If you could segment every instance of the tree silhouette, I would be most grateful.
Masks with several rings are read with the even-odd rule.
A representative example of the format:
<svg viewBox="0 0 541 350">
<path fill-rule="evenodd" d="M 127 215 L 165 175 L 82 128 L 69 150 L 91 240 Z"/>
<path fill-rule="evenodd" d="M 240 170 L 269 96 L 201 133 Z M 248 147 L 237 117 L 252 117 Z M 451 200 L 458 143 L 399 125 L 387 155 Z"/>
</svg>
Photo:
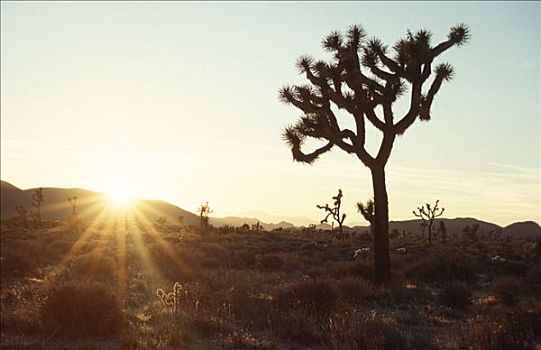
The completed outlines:
<svg viewBox="0 0 541 350">
<path fill-rule="evenodd" d="M 463 45 L 470 36 L 466 25 L 461 24 L 451 28 L 447 40 L 431 47 L 431 33 L 423 29 L 414 34 L 410 32 L 393 46 L 395 54 L 392 58 L 386 46 L 377 38 L 367 39 L 363 29 L 356 25 L 350 27 L 344 36 L 339 32 L 331 32 L 322 42 L 323 48 L 335 55 L 331 62 L 317 61 L 308 56 L 301 56 L 296 64 L 301 74 L 305 75 L 311 84 L 305 85 L 284 86 L 279 92 L 280 100 L 301 110 L 304 114 L 296 123 L 283 129 L 283 138 L 290 147 L 294 160 L 311 164 L 321 155 L 329 151 L 335 146 L 350 154 L 357 156 L 371 171 L 372 177 L 375 207 L 374 229 L 375 233 L 374 248 L 375 275 L 380 282 L 387 282 L 390 277 L 388 222 L 388 199 L 385 180 L 385 166 L 389 158 L 395 138 L 405 132 L 417 118 L 424 121 L 429 120 L 432 103 L 443 82 L 451 79 L 454 74 L 453 67 L 448 62 L 434 66 L 434 59 L 451 47 Z M 365 130 L 368 122 L 383 134 L 380 148 L 374 157 L 365 148 Z M 409 93 L 409 107 L 406 113 L 396 118 L 393 105 L 399 97 Z M 355 123 L 355 129 L 342 128 L 339 124 L 336 109 L 348 111 Z M 308 138 L 324 141 L 322 146 L 310 152 L 303 152 L 302 147 Z M 434 70 L 435 76 L 428 88 L 423 88 Z"/>
<path fill-rule="evenodd" d="M 339 188 L 337 196 L 332 197 L 334 201 L 334 207 L 331 208 L 328 204 L 322 205 L 316 205 L 317 208 L 325 210 L 328 213 L 324 219 L 319 223 L 327 223 L 330 215 L 338 224 L 339 230 L 339 234 L 338 236 L 340 239 L 343 238 L 343 223 L 346 217 L 345 213 L 341 215 L 340 213 L 341 201 L 342 196 L 343 198 L 342 190 Z"/>
<path fill-rule="evenodd" d="M 445 209 L 445 208 L 438 209 L 439 200 L 437 199 L 433 208 L 429 203 L 426 203 L 426 208 L 425 206 L 417 208 L 417 211 L 413 211 L 413 214 L 417 217 L 421 218 L 423 223 L 428 227 L 428 235 L 429 243 L 431 243 L 432 235 L 432 229 L 433 221 L 438 217 L 442 215 Z"/>
<path fill-rule="evenodd" d="M 201 205 L 198 210 L 198 211 L 200 215 L 200 226 L 203 231 L 204 231 L 208 228 L 209 224 L 209 214 L 213 212 L 210 207 L 208 202 L 205 202 L 207 203 Z"/>
<path fill-rule="evenodd" d="M 42 227 L 41 214 L 40 212 L 41 202 L 44 202 L 43 189 L 41 188 L 35 190 L 34 194 L 32 196 L 33 201 L 32 204 L 36 209 L 36 213 L 35 214 L 37 219 L 38 227 Z"/>
<path fill-rule="evenodd" d="M 67 198 L 69 203 L 72 208 L 72 214 L 74 217 L 77 213 L 76 208 L 77 210 L 77 197 L 75 196 Z"/>
</svg>

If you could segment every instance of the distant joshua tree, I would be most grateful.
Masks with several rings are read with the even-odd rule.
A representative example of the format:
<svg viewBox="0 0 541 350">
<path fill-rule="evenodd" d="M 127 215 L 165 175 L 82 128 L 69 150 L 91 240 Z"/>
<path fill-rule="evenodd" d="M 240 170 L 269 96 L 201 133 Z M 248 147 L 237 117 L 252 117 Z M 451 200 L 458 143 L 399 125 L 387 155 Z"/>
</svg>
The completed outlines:
<svg viewBox="0 0 541 350">
<path fill-rule="evenodd" d="M 416 212 L 414 209 L 413 213 L 415 216 L 421 218 L 423 223 L 428 227 L 428 237 L 429 243 L 431 243 L 432 237 L 432 229 L 433 221 L 438 217 L 442 215 L 445 209 L 445 208 L 438 209 L 439 200 L 436 200 L 435 204 L 432 208 L 429 203 L 424 204 L 427 206 L 418 207 Z"/>
<path fill-rule="evenodd" d="M 403 134 L 416 120 L 427 121 L 431 118 L 430 111 L 435 97 L 444 81 L 450 81 L 454 75 L 454 68 L 449 63 L 433 64 L 436 58 L 451 47 L 465 44 L 470 36 L 468 27 L 462 24 L 451 28 L 446 40 L 434 46 L 430 45 L 432 34 L 425 29 L 414 33 L 410 32 L 393 46 L 396 55 L 391 56 L 381 40 L 374 38 L 367 40 L 363 29 L 358 25 L 350 26 L 345 36 L 338 32 L 332 32 L 322 42 L 323 48 L 335 55 L 331 62 L 317 61 L 308 56 L 300 56 L 296 66 L 312 85 L 286 86 L 280 89 L 279 95 L 282 102 L 293 105 L 304 113 L 297 123 L 286 128 L 283 132 L 284 141 L 290 146 L 294 161 L 311 164 L 321 155 L 329 151 L 335 146 L 350 154 L 354 155 L 371 170 L 375 208 L 374 229 L 375 233 L 374 252 L 375 277 L 381 282 L 386 282 L 390 279 L 388 198 L 385 179 L 385 168 L 391 153 L 396 137 Z M 367 123 L 371 124 L 383 134 L 381 145 L 375 157 L 368 152 L 365 145 Z M 355 129 L 341 128 L 336 110 L 345 110 L 351 115 L 355 123 Z M 398 112 L 393 110 L 393 104 L 407 92 L 409 107 L 404 115 L 398 116 Z M 311 152 L 305 153 L 302 148 L 308 138 L 325 141 L 323 145 Z M 426 86 L 432 73 L 436 74 L 429 87 Z M 378 116 L 381 110 L 384 116 Z"/>
<path fill-rule="evenodd" d="M 341 216 L 340 211 L 341 203 L 341 199 L 343 195 L 341 189 L 339 189 L 337 196 L 332 197 L 334 201 L 334 207 L 331 208 L 328 204 L 322 205 L 316 205 L 317 208 L 325 210 L 327 213 L 326 217 L 320 223 L 327 223 L 330 215 L 336 221 L 338 225 L 339 233 L 338 237 L 343 239 L 343 223 L 346 217 L 346 215 L 344 212 Z"/>
<path fill-rule="evenodd" d="M 210 207 L 208 202 L 206 202 L 206 203 L 200 206 L 198 210 L 198 211 L 200 215 L 200 226 L 202 230 L 206 230 L 208 228 L 209 224 L 209 214 L 213 212 Z"/>
<path fill-rule="evenodd" d="M 32 204 L 36 209 L 35 215 L 37 219 L 37 224 L 41 229 L 42 223 L 41 218 L 41 214 L 40 210 L 41 204 L 44 201 L 43 190 L 40 186 L 40 188 L 35 190 L 34 194 L 32 196 L 33 201 Z"/>
<path fill-rule="evenodd" d="M 69 202 L 72 208 L 72 215 L 75 216 L 77 215 L 77 210 L 76 212 L 77 206 L 77 197 L 75 196 L 68 198 L 68 202 Z"/>
<path fill-rule="evenodd" d="M 464 238 L 475 240 L 477 239 L 477 235 L 480 228 L 480 225 L 476 223 L 477 224 L 473 224 L 470 228 L 470 225 L 465 226 L 462 231 Z"/>
<path fill-rule="evenodd" d="M 26 229 L 28 226 L 27 218 L 28 210 L 23 206 L 17 206 L 15 209 L 20 222 Z"/>
</svg>

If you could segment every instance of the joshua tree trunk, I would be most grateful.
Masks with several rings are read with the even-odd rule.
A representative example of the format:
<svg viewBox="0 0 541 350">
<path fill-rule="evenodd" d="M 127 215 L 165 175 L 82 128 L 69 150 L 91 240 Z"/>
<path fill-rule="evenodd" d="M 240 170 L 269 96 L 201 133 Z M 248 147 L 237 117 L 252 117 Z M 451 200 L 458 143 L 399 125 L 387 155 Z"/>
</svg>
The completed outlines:
<svg viewBox="0 0 541 350">
<path fill-rule="evenodd" d="M 386 188 L 384 167 L 378 168 L 372 168 L 372 177 L 375 207 L 374 232 L 374 263 L 376 280 L 385 283 L 390 280 L 390 262 L 388 246 L 389 242 L 388 203 L 388 198 Z"/>
</svg>

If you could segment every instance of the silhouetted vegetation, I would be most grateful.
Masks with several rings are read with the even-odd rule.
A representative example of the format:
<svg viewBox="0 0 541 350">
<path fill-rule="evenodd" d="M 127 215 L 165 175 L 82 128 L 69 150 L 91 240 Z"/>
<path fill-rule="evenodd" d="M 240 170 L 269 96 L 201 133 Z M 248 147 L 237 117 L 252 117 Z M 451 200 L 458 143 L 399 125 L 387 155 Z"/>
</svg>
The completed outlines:
<svg viewBox="0 0 541 350">
<path fill-rule="evenodd" d="M 426 206 L 418 207 L 417 211 L 413 211 L 413 214 L 417 217 L 421 218 L 424 226 L 428 227 L 428 237 L 429 243 L 432 243 L 432 229 L 433 221 L 438 217 L 442 215 L 445 209 L 445 208 L 438 209 L 439 200 L 437 200 L 433 207 L 428 203 L 426 203 Z M 443 224 L 443 228 L 445 228 L 443 222 L 439 222 Z"/>
<path fill-rule="evenodd" d="M 323 48 L 334 56 L 332 62 L 318 61 L 308 56 L 301 56 L 296 63 L 300 73 L 305 75 L 311 85 L 294 85 L 281 88 L 279 94 L 281 101 L 299 108 L 304 114 L 296 123 L 285 128 L 283 138 L 290 147 L 294 160 L 310 164 L 335 146 L 348 153 L 356 155 L 371 171 L 375 206 L 374 229 L 375 234 L 374 257 L 375 274 L 380 282 L 387 282 L 390 277 L 388 200 L 385 178 L 385 167 L 390 156 L 396 137 L 403 134 L 416 120 L 427 121 L 431 118 L 430 111 L 435 97 L 444 82 L 453 79 L 454 68 L 449 63 L 433 64 L 436 58 L 453 46 L 460 46 L 467 42 L 470 36 L 468 27 L 462 24 L 452 27 L 446 40 L 433 47 L 431 41 L 432 33 L 422 29 L 415 33 L 409 32 L 393 46 L 394 57 L 378 38 L 366 39 L 366 34 L 360 26 L 351 26 L 344 35 L 339 32 L 332 32 L 322 42 Z M 370 124 L 383 134 L 381 145 L 375 157 L 366 150 L 366 124 Z M 332 105 L 349 113 L 355 123 L 355 129 L 342 128 Z M 403 115 L 398 116 L 392 106 L 404 94 L 409 94 L 409 107 Z M 311 152 L 302 151 L 302 145 L 311 138 L 325 142 L 322 146 Z M 427 90 L 426 86 L 433 71 L 435 75 Z M 380 109 L 384 116 L 377 116 Z"/>
<path fill-rule="evenodd" d="M 328 204 L 322 205 L 316 205 L 317 208 L 322 209 L 328 214 L 321 221 L 321 223 L 327 223 L 329 217 L 332 217 L 333 219 L 338 225 L 338 238 L 343 238 L 343 224 L 346 217 L 345 213 L 340 214 L 341 201 L 343 194 L 340 188 L 337 195 L 332 197 L 334 201 L 333 200 L 333 205 L 332 209 Z M 332 227 L 334 228 L 334 221 Z"/>
<path fill-rule="evenodd" d="M 208 229 L 209 225 L 209 215 L 213 212 L 210 207 L 208 202 L 205 202 L 207 203 L 201 205 L 197 211 L 199 213 L 200 217 L 200 226 L 202 230 L 202 232 L 204 232 Z"/>
<path fill-rule="evenodd" d="M 41 188 L 35 190 L 35 192 L 32 196 L 32 201 L 33 199 L 32 205 L 35 209 L 35 213 L 34 213 L 36 220 L 36 226 L 41 228 L 42 224 L 41 215 L 40 207 L 41 209 L 41 204 L 44 200 L 43 191 L 43 189 Z"/>
</svg>

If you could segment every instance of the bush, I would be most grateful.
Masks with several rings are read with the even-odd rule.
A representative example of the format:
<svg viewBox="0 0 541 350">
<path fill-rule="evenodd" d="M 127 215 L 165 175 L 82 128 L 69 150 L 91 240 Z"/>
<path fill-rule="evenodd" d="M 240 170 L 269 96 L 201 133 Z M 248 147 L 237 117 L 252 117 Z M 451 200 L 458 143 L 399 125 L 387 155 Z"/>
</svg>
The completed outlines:
<svg viewBox="0 0 541 350">
<path fill-rule="evenodd" d="M 507 276 L 497 278 L 493 283 L 492 282 L 491 291 L 503 304 L 508 305 L 513 305 L 516 303 L 517 297 L 521 294 L 522 290 L 522 283 L 520 279 L 515 277 Z"/>
<path fill-rule="evenodd" d="M 295 283 L 284 288 L 278 292 L 275 298 L 275 302 L 278 307 L 284 307 L 299 308 L 315 314 L 328 314 L 335 305 L 337 301 L 338 295 L 332 284 L 325 280 L 309 280 Z"/>
<path fill-rule="evenodd" d="M 283 259 L 279 256 L 275 255 L 261 255 L 257 257 L 257 262 L 260 267 L 265 270 L 279 270 L 283 267 L 284 263 Z"/>
<path fill-rule="evenodd" d="M 512 349 L 531 350 L 538 349 L 538 345 L 541 340 L 541 327 L 538 326 L 541 324 L 541 313 L 533 313 L 511 314 L 498 316 L 494 315 L 481 317 L 470 324 L 469 331 L 469 335 L 463 347 L 465 349 L 488 350 L 507 350 Z"/>
<path fill-rule="evenodd" d="M 28 274 L 32 272 L 39 264 L 39 262 L 33 254 L 26 249 L 17 247 L 10 247 L 10 249 L 3 249 L 1 254 L 2 256 L 2 261 L 0 265 L 1 273 L 2 277 L 9 276 L 23 276 Z"/>
<path fill-rule="evenodd" d="M 476 262 L 472 259 L 464 255 L 451 252 L 442 252 L 425 256 L 415 263 L 407 267 L 404 271 L 407 277 L 421 280 L 427 282 L 445 282 L 451 280 L 455 280 L 467 282 L 471 282 L 476 280 Z"/>
<path fill-rule="evenodd" d="M 364 301 L 375 301 L 385 299 L 388 295 L 387 290 L 377 286 L 373 283 L 359 278 L 347 277 L 337 281 L 336 284 L 342 298 L 347 301 L 353 303 L 360 303 Z"/>
<path fill-rule="evenodd" d="M 49 332 L 60 335 L 72 337 L 89 336 L 104 336 L 117 334 L 120 329 L 123 318 L 120 305 L 114 294 L 108 289 L 100 284 L 86 282 L 82 283 L 69 283 L 53 286 L 47 293 L 46 299 L 41 309 L 41 318 L 44 328 Z"/>
<path fill-rule="evenodd" d="M 469 288 L 463 283 L 457 282 L 450 282 L 443 287 L 439 293 L 438 297 L 441 304 L 445 306 L 451 307 L 457 309 L 463 309 L 471 304 L 471 292 Z"/>
</svg>

